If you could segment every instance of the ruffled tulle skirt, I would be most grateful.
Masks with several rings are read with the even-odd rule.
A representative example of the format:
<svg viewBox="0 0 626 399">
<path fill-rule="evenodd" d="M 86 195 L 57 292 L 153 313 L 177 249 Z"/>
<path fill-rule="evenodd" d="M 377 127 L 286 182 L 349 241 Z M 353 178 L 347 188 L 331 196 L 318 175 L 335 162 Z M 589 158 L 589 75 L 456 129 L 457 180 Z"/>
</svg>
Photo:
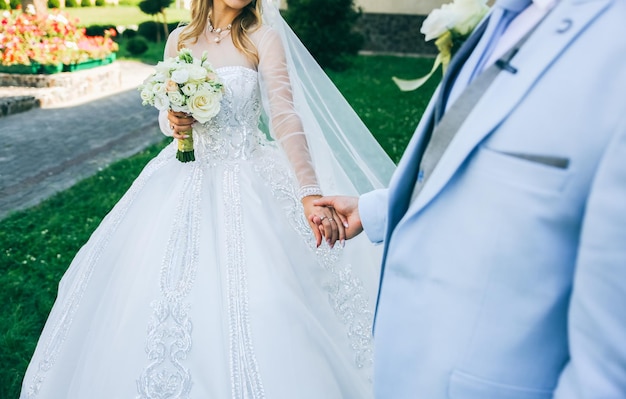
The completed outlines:
<svg viewBox="0 0 626 399">
<path fill-rule="evenodd" d="M 24 379 L 21 398 L 71 399 L 186 398 L 313 398 L 371 398 L 371 323 L 380 254 L 363 236 L 343 247 L 316 249 L 296 193 L 293 176 L 280 152 L 273 145 L 260 149 L 253 158 L 214 163 L 200 160 L 184 164 L 175 160 L 173 143 L 151 162 L 78 253 L 60 283 L 58 295 Z"/>
</svg>

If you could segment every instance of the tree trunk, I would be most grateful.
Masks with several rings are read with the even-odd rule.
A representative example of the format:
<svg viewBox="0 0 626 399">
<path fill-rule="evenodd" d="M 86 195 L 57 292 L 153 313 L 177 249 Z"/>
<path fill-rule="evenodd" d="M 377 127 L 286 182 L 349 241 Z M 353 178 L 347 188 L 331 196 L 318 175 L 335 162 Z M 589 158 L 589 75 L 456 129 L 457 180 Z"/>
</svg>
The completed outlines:
<svg viewBox="0 0 626 399">
<path fill-rule="evenodd" d="M 28 6 L 32 4 L 34 6 L 36 14 L 39 15 L 46 15 L 48 12 L 47 4 L 47 0 L 21 0 L 22 10 L 26 10 Z"/>
<path fill-rule="evenodd" d="M 162 18 L 165 37 L 166 41 L 169 34 L 169 30 L 166 17 L 165 8 L 162 8 L 161 11 Z"/>
</svg>

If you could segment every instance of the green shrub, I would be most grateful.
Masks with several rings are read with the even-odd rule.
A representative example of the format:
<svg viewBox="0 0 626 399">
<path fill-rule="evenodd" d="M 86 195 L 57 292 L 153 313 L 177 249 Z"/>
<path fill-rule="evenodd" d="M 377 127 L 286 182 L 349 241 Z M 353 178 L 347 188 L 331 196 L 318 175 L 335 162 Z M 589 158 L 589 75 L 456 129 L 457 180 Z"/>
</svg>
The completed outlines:
<svg viewBox="0 0 626 399">
<path fill-rule="evenodd" d="M 361 14 L 361 10 L 356 8 L 353 0 L 287 0 L 288 7 L 284 17 L 321 66 L 337 70 L 344 69 L 348 67 L 353 56 L 357 54 L 363 43 L 363 35 L 356 30 L 356 23 Z"/>
<path fill-rule="evenodd" d="M 95 6 L 100 7 L 106 6 L 106 0 L 95 0 Z"/>
<path fill-rule="evenodd" d="M 10 9 L 19 9 L 17 8 L 21 7 L 21 0 L 10 0 L 9 6 L 10 4 Z"/>
<path fill-rule="evenodd" d="M 140 36 L 136 36 L 128 40 L 126 44 L 126 48 L 129 53 L 136 56 L 144 53 L 148 50 L 149 46 L 148 41 L 144 37 Z"/>
<path fill-rule="evenodd" d="M 77 0 L 65 0 L 65 7 L 68 8 L 74 8 L 79 6 Z"/>
<path fill-rule="evenodd" d="M 6 10 L 10 8 L 10 5 L 4 0 L 0 0 L 0 10 Z"/>
<path fill-rule="evenodd" d="M 150 41 L 157 42 L 158 40 L 163 39 L 163 29 L 161 24 L 154 21 L 146 21 L 139 24 L 137 33 L 145 38 Z"/>
<path fill-rule="evenodd" d="M 85 28 L 85 32 L 87 36 L 103 36 L 105 35 L 105 31 L 112 29 L 113 29 L 117 32 L 116 26 L 112 25 L 90 25 Z"/>
<path fill-rule="evenodd" d="M 51 9 L 56 9 L 60 8 L 60 0 L 47 0 L 47 7 Z M 0 0 L 1 3 L 3 1 L 1 0 Z"/>
<path fill-rule="evenodd" d="M 92 5 L 92 4 L 91 0 L 81 0 L 80 2 L 80 6 L 83 7 L 91 7 Z"/>
<path fill-rule="evenodd" d="M 133 38 L 137 36 L 137 31 L 133 29 L 126 28 L 122 33 L 121 35 L 123 39 L 129 39 Z"/>
</svg>

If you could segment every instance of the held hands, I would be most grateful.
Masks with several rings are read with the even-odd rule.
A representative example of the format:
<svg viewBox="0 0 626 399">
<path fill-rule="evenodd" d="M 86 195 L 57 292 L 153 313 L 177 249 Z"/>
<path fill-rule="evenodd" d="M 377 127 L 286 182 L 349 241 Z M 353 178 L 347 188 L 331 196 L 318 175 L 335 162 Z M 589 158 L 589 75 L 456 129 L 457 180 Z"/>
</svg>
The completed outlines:
<svg viewBox="0 0 626 399">
<path fill-rule="evenodd" d="M 170 127 L 173 132 L 173 138 L 181 140 L 190 137 L 186 133 L 192 129 L 192 125 L 197 121 L 193 117 L 183 112 L 176 112 L 168 109 L 168 118 Z"/>
<path fill-rule="evenodd" d="M 343 246 L 346 238 L 345 231 L 346 219 L 341 217 L 333 208 L 314 205 L 314 202 L 323 197 L 316 195 L 312 195 L 303 198 L 302 202 L 304 209 L 304 213 L 315 236 L 317 248 L 321 245 L 323 237 L 325 238 L 329 246 L 333 248 L 338 239 Z"/>
<path fill-rule="evenodd" d="M 350 239 L 361 233 L 363 229 L 358 210 L 358 197 L 336 196 L 323 197 L 315 196 L 305 198 L 316 198 L 310 203 L 316 210 L 321 207 L 327 210 L 331 210 L 336 217 L 332 215 L 332 219 L 341 221 L 341 230 L 340 244 L 344 245 L 344 239 Z M 322 236 L 318 238 L 318 233 L 325 238 L 332 248 L 337 240 L 333 235 L 327 234 L 328 230 L 325 223 L 327 221 L 323 214 L 312 212 L 307 215 L 305 206 L 305 212 L 318 241 L 318 247 L 321 243 Z M 334 227 L 332 223 L 330 227 Z"/>
</svg>

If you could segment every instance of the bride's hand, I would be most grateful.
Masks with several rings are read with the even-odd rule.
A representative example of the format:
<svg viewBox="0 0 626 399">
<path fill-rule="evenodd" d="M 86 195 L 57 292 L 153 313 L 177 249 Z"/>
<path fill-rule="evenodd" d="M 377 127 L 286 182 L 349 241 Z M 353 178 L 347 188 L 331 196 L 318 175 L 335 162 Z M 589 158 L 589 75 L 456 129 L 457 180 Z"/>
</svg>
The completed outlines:
<svg viewBox="0 0 626 399">
<path fill-rule="evenodd" d="M 315 236 L 317 248 L 321 245 L 323 237 L 325 238 L 329 246 L 332 248 L 338 239 L 343 246 L 345 239 L 345 228 L 341 220 L 333 208 L 328 207 L 314 206 L 313 201 L 322 197 L 321 196 L 311 195 L 303 198 L 302 202 L 304 209 L 305 216 Z"/>
<path fill-rule="evenodd" d="M 186 133 L 192 129 L 192 124 L 197 121 L 191 116 L 183 112 L 176 112 L 168 109 L 168 119 L 170 127 L 173 132 L 173 138 L 178 139 L 184 139 L 190 137 Z"/>
</svg>

